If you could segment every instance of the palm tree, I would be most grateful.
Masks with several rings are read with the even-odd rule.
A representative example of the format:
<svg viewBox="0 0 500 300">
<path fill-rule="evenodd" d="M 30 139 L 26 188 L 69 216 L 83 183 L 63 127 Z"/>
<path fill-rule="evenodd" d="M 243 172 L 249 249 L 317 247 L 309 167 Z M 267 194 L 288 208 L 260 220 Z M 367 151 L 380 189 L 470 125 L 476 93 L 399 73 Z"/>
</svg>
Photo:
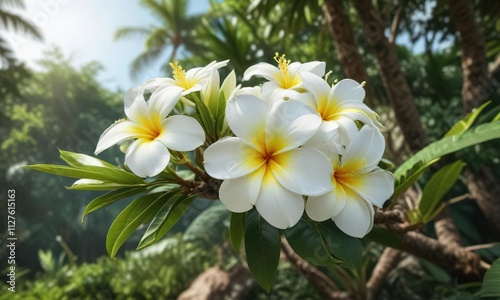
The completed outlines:
<svg viewBox="0 0 500 300">
<path fill-rule="evenodd" d="M 23 0 L 0 0 L 0 33 L 4 30 L 13 30 L 13 31 L 26 34 L 35 39 L 41 40 L 42 36 L 38 28 L 28 21 L 19 15 L 8 10 L 8 8 L 24 8 L 24 4 Z M 12 65 L 15 61 L 12 50 L 10 46 L 2 35 L 0 35 L 0 68 L 4 65 L 8 66 Z"/>
<path fill-rule="evenodd" d="M 188 0 L 141 0 L 141 5 L 149 9 L 158 19 L 161 23 L 161 26 L 151 25 L 148 27 L 126 27 L 118 29 L 115 34 L 115 40 L 134 37 L 145 37 L 145 51 L 133 60 L 131 67 L 132 78 L 146 66 L 159 59 L 168 49 L 171 55 L 165 65 L 176 58 L 178 52 L 182 47 L 187 51 L 196 47 L 194 40 L 191 36 L 193 30 L 198 23 L 198 16 L 188 16 L 187 13 Z"/>
</svg>

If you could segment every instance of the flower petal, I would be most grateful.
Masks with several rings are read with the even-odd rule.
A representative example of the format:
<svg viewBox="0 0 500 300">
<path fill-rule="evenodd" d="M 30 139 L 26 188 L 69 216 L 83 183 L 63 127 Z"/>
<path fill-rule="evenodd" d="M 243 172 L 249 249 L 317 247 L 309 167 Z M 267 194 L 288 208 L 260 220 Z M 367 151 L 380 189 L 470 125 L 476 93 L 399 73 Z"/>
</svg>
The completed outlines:
<svg viewBox="0 0 500 300">
<path fill-rule="evenodd" d="M 302 145 L 310 139 L 317 131 L 321 125 L 322 121 L 321 117 L 311 107 L 296 100 L 283 101 L 279 100 L 272 106 L 269 118 L 266 128 L 266 136 L 265 140 L 268 153 L 278 154 L 298 147 Z"/>
<path fill-rule="evenodd" d="M 357 135 L 359 131 L 355 122 L 350 118 L 346 116 L 342 116 L 335 120 L 339 126 L 338 130 L 340 139 L 340 143 L 345 146 L 350 144 L 353 138 Z"/>
<path fill-rule="evenodd" d="M 342 164 L 340 168 L 341 172 L 345 173 L 360 172 L 358 171 L 368 172 L 372 170 L 380 161 L 384 152 L 385 146 L 385 141 L 383 136 L 377 128 L 366 126 L 364 126 L 354 137 L 351 142 L 346 148 L 345 154 L 342 158 Z"/>
<path fill-rule="evenodd" d="M 369 173 L 363 174 L 358 174 L 355 180 L 350 180 L 346 184 L 360 196 L 366 200 L 379 207 L 382 208 L 385 201 L 389 199 L 392 194 L 394 190 L 394 178 L 392 174 L 379 168 L 374 171 Z"/>
<path fill-rule="evenodd" d="M 239 95 L 227 103 L 226 110 L 226 118 L 229 126 L 235 135 L 243 140 L 257 149 L 261 149 L 264 138 L 265 129 L 269 114 L 270 109 L 270 105 L 263 100 L 253 95 Z"/>
<path fill-rule="evenodd" d="M 307 141 L 304 145 L 305 147 L 314 148 L 318 148 L 326 142 L 330 141 L 333 137 L 337 135 L 338 131 L 338 124 L 337 122 L 327 121 L 323 121 L 320 127 L 313 137 Z"/>
<path fill-rule="evenodd" d="M 277 181 L 269 170 L 267 170 L 264 176 L 259 194 L 255 205 L 260 215 L 270 224 L 280 229 L 285 229 L 294 225 L 299 221 L 304 211 L 304 201 L 301 195 L 292 192 L 285 188 Z"/>
<path fill-rule="evenodd" d="M 205 150 L 204 157 L 204 163 L 205 169 L 210 176 L 219 179 L 231 179 L 240 177 L 251 173 L 258 169 L 265 161 L 260 153 L 246 144 L 242 139 L 235 137 L 229 137 L 220 140 L 210 146 Z"/>
<path fill-rule="evenodd" d="M 233 212 L 244 212 L 250 210 L 256 202 L 261 186 L 264 173 L 266 168 L 263 166 L 256 171 L 236 179 L 228 179 L 223 181 L 219 191 L 219 195 L 221 202 L 225 205 L 227 209 Z"/>
<path fill-rule="evenodd" d="M 167 148 L 158 140 L 151 141 L 146 139 L 138 139 L 129 146 L 125 158 L 125 164 L 129 166 L 133 173 L 141 177 L 149 177 L 156 176 L 165 169 L 169 162 L 170 158 L 170 154 Z"/>
<path fill-rule="evenodd" d="M 162 120 L 170 113 L 181 97 L 181 93 L 182 89 L 176 86 L 164 86 L 155 90 L 152 94 L 148 101 L 148 106 L 151 117 L 156 116 Z"/>
<path fill-rule="evenodd" d="M 175 115 L 163 120 L 161 124 L 162 127 L 162 131 L 158 138 L 167 148 L 177 151 L 191 151 L 202 145 L 205 141 L 205 133 L 198 121 L 191 117 L 179 115 Z"/>
<path fill-rule="evenodd" d="M 248 80 L 253 76 L 260 76 L 270 81 L 276 81 L 281 75 L 282 77 L 281 73 L 277 67 L 272 65 L 268 63 L 258 63 L 258 64 L 251 66 L 246 70 L 244 74 L 243 81 L 247 81 Z"/>
<path fill-rule="evenodd" d="M 107 128 L 102 134 L 99 139 L 95 152 L 96 155 L 101 152 L 114 145 L 124 141 L 128 139 L 137 138 L 141 136 L 138 134 L 141 130 L 141 126 L 131 121 L 125 120 L 116 122 Z"/>
<path fill-rule="evenodd" d="M 147 81 L 138 88 L 141 90 L 148 90 L 153 91 L 158 88 L 164 86 L 174 86 L 176 85 L 175 81 L 171 78 L 153 78 Z"/>
<path fill-rule="evenodd" d="M 366 92 L 361 84 L 354 80 L 350 79 L 344 79 L 335 84 L 330 93 L 331 97 L 335 99 L 337 103 L 338 102 L 351 101 L 356 101 L 361 102 L 364 100 Z"/>
<path fill-rule="evenodd" d="M 148 107 L 143 95 L 143 90 L 129 89 L 124 97 L 124 108 L 126 116 L 131 120 L 135 122 L 141 124 L 145 124 L 143 123 L 149 124 L 149 114 Z"/>
<path fill-rule="evenodd" d="M 302 79 L 303 83 L 302 87 L 310 93 L 314 97 L 315 101 L 315 109 L 317 109 L 320 102 L 328 100 L 328 95 L 331 89 L 327 82 L 322 78 L 312 73 L 308 72 L 304 72 L 300 74 Z"/>
<path fill-rule="evenodd" d="M 307 62 L 300 65 L 298 72 L 302 73 L 303 72 L 309 72 L 314 74 L 322 78 L 325 74 L 326 64 L 325 62 L 315 61 L 311 61 L 313 62 Z"/>
<path fill-rule="evenodd" d="M 374 210 L 372 204 L 364 200 L 351 190 L 347 189 L 346 192 L 346 200 L 345 205 L 341 212 L 337 216 L 333 217 L 333 220 L 338 227 L 340 229 L 345 233 L 353 237 L 362 238 L 372 229 L 373 224 Z"/>
<path fill-rule="evenodd" d="M 305 208 L 307 214 L 312 220 L 320 222 L 330 219 L 334 217 L 340 213 L 344 207 L 346 202 L 344 188 L 340 185 L 335 184 L 336 187 L 333 191 L 320 196 L 310 197 L 308 199 Z"/>
<path fill-rule="evenodd" d="M 275 156 L 270 159 L 269 164 L 271 171 L 280 184 L 291 191 L 298 194 L 310 196 L 316 196 L 324 194 L 332 190 L 331 181 L 331 175 L 333 171 L 332 167 L 326 156 L 318 150 L 307 148 L 298 148 Z"/>
</svg>

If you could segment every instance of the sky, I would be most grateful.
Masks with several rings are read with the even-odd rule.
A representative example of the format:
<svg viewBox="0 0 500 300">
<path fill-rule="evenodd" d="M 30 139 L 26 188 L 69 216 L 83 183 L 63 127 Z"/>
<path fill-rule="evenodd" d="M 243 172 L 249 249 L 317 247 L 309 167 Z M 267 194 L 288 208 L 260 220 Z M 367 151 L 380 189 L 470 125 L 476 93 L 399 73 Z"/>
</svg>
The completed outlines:
<svg viewBox="0 0 500 300">
<path fill-rule="evenodd" d="M 25 10 L 14 10 L 40 28 L 44 38 L 43 42 L 37 42 L 20 34 L 9 34 L 8 38 L 17 58 L 25 62 L 32 68 L 38 68 L 36 61 L 43 57 L 43 52 L 53 45 L 58 46 L 66 56 L 72 56 L 72 61 L 75 66 L 80 66 L 93 61 L 98 61 L 104 66 L 104 70 L 98 78 L 106 87 L 113 89 L 119 88 L 124 89 L 135 87 L 150 78 L 164 75 L 160 68 L 161 63 L 149 67 L 133 81 L 130 77 L 130 65 L 134 58 L 144 50 L 144 39 L 130 39 L 114 41 L 114 33 L 118 28 L 132 26 L 146 27 L 158 23 L 148 10 L 139 5 L 140 0 L 25 0 Z M 201 13 L 207 11 L 209 7 L 208 0 L 191 0 L 189 10 L 191 14 Z M 164 57 L 168 58 L 168 52 Z"/>
</svg>

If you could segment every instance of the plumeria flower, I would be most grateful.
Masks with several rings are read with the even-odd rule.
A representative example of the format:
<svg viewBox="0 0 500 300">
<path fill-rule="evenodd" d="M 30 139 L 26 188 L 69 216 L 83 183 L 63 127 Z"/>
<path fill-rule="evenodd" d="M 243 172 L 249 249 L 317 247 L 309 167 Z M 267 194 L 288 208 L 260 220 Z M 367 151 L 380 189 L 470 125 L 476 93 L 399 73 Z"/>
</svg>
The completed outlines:
<svg viewBox="0 0 500 300">
<path fill-rule="evenodd" d="M 274 94 L 279 93 L 278 97 L 274 96 L 273 98 L 285 98 L 295 94 L 294 92 L 300 89 L 302 85 L 302 80 L 300 74 L 303 72 L 309 72 L 321 77 L 324 76 L 326 64 L 323 62 L 316 61 L 304 63 L 295 62 L 291 63 L 291 61 L 286 59 L 285 54 L 279 56 L 279 53 L 275 53 L 274 60 L 278 63 L 278 67 L 275 66 L 268 63 L 260 63 L 250 67 L 245 71 L 243 80 L 248 80 L 253 76 L 260 76 L 265 78 L 268 82 L 264 83 L 262 87 L 262 92 L 265 98 L 269 98 Z"/>
<path fill-rule="evenodd" d="M 205 169 L 210 176 L 224 180 L 219 191 L 219 199 L 232 212 L 245 212 L 255 206 L 262 217 L 275 227 L 283 229 L 295 225 L 304 213 L 304 201 L 302 195 L 318 196 L 331 191 L 331 166 L 326 156 L 318 150 L 309 148 L 298 148 L 314 135 L 321 124 L 321 118 L 309 107 L 298 101 L 278 101 L 272 105 L 253 95 L 244 95 L 240 94 L 227 103 L 226 116 L 230 128 L 236 136 L 221 139 L 206 149 L 204 159 Z"/>
<path fill-rule="evenodd" d="M 146 103 L 142 91 L 130 89 L 126 95 L 124 101 L 126 120 L 117 121 L 104 131 L 98 142 L 95 155 L 110 147 L 128 140 L 135 139 L 127 148 L 125 158 L 125 164 L 137 175 L 141 177 L 155 176 L 165 169 L 170 160 L 169 149 L 176 151 L 191 151 L 203 144 L 205 140 L 205 134 L 199 123 L 192 117 L 178 115 L 167 117 L 181 96 L 180 92 L 162 96 L 161 100 L 157 95 L 153 94 Z"/>
<path fill-rule="evenodd" d="M 360 121 L 365 124 L 372 126 L 382 127 L 378 120 L 377 114 L 364 104 L 365 91 L 363 85 L 351 79 L 344 79 L 338 82 L 332 87 L 322 78 L 311 73 L 300 73 L 303 83 L 303 87 L 308 93 L 296 98 L 314 108 L 321 117 L 323 121 L 321 126 L 314 138 L 309 141 L 310 146 L 317 147 L 332 138 L 332 134 L 336 134 L 337 130 L 340 135 L 340 140 L 345 144 L 349 143 L 349 137 L 358 132 L 358 130 L 354 121 Z"/>
<path fill-rule="evenodd" d="M 371 229 L 373 225 L 374 210 L 372 206 L 382 207 L 384 202 L 392 195 L 394 188 L 394 179 L 392 174 L 376 166 L 381 159 L 385 148 L 384 138 L 377 128 L 365 126 L 352 137 L 350 142 L 342 153 L 338 153 L 338 148 L 334 145 L 329 143 L 324 145 L 321 150 L 328 156 L 333 167 L 333 172 L 331 176 L 332 191 L 324 195 L 309 197 L 306 204 L 306 214 L 315 221 L 324 221 L 331 218 L 342 231 L 349 235 L 360 238 L 366 235 Z"/>
<path fill-rule="evenodd" d="M 186 71 L 176 62 L 168 64 L 173 68 L 173 78 L 153 78 L 144 83 L 140 88 L 146 90 L 155 91 L 160 88 L 162 88 L 163 93 L 173 93 L 180 91 L 183 96 L 194 92 L 202 90 L 204 86 L 209 79 L 213 71 L 225 66 L 226 66 L 229 60 L 224 60 L 226 61 L 218 62 L 214 61 L 204 67 L 198 67 Z"/>
</svg>

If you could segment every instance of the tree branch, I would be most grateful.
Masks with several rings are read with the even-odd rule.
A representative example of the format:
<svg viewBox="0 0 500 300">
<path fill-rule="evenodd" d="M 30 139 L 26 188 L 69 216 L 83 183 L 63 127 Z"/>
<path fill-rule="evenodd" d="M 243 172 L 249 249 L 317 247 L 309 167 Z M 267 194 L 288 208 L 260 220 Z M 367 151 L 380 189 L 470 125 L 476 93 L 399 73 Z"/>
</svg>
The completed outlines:
<svg viewBox="0 0 500 300">
<path fill-rule="evenodd" d="M 391 270 L 393 270 L 399 261 L 401 254 L 402 253 L 398 250 L 390 248 L 386 248 L 380 258 L 376 265 L 370 278 L 367 284 L 367 300 L 375 299 L 385 279 Z"/>
</svg>

